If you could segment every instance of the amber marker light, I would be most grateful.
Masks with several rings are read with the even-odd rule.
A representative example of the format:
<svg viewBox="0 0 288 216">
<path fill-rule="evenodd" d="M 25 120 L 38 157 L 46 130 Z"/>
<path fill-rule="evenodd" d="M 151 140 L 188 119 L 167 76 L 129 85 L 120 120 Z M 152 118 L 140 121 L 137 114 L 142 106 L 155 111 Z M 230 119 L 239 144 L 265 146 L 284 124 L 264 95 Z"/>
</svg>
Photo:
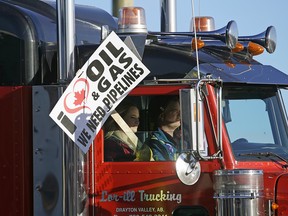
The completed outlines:
<svg viewBox="0 0 288 216">
<path fill-rule="evenodd" d="M 190 24 L 190 31 L 193 32 L 194 32 L 194 21 L 195 18 L 195 26 L 196 32 L 211 31 L 215 30 L 215 25 L 214 18 L 209 16 L 203 16 L 201 17 L 195 17 L 194 19 L 192 18 Z"/>
<path fill-rule="evenodd" d="M 196 50 L 196 42 L 194 41 L 197 41 L 197 48 L 198 50 L 204 47 L 205 44 L 204 41 L 203 41 L 199 39 L 195 40 L 197 39 L 193 38 L 192 43 L 192 49 L 195 50 Z"/>
<path fill-rule="evenodd" d="M 248 47 L 248 52 L 252 54 L 253 56 L 261 54 L 264 52 L 264 48 L 260 45 L 252 42 L 249 42 L 248 46 L 247 49 Z"/>
<path fill-rule="evenodd" d="M 237 52 L 241 52 L 244 48 L 244 47 L 241 43 L 237 42 L 235 46 L 236 47 L 232 49 L 232 52 L 237 53 Z"/>
<path fill-rule="evenodd" d="M 121 33 L 147 33 L 147 30 L 145 13 L 144 9 L 140 7 L 124 7 L 119 10 L 118 28 L 118 32 Z"/>
<path fill-rule="evenodd" d="M 271 206 L 272 210 L 274 211 L 278 209 L 279 207 L 279 205 L 277 203 L 273 202 Z"/>
<path fill-rule="evenodd" d="M 228 60 L 226 61 L 224 61 L 226 66 L 228 66 L 230 68 L 234 68 L 237 66 L 233 63 L 231 62 L 233 61 Z"/>
</svg>

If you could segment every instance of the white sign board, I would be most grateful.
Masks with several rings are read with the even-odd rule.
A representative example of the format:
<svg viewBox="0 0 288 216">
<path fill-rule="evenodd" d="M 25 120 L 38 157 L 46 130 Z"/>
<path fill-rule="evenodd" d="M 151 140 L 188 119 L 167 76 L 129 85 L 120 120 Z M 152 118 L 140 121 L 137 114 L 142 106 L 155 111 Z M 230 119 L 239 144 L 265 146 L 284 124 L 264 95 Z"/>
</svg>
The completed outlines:
<svg viewBox="0 0 288 216">
<path fill-rule="evenodd" d="M 84 65 L 77 73 L 49 115 L 59 126 L 79 147 L 85 154 L 89 149 L 90 145 L 104 123 L 111 113 L 133 88 L 135 88 L 150 72 L 145 66 L 133 53 L 115 33 L 111 32 L 109 36 L 105 39 Z"/>
</svg>

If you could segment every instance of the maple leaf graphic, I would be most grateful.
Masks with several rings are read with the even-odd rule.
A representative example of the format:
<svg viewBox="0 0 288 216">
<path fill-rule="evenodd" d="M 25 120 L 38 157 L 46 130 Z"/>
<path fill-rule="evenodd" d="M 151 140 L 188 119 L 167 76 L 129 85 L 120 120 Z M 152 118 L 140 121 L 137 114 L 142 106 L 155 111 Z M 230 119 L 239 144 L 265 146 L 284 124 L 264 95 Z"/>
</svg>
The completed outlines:
<svg viewBox="0 0 288 216">
<path fill-rule="evenodd" d="M 83 88 L 81 91 L 75 92 L 74 97 L 75 97 L 74 104 L 74 105 L 78 106 L 76 105 L 81 105 L 83 101 L 85 98 L 85 91 Z"/>
</svg>

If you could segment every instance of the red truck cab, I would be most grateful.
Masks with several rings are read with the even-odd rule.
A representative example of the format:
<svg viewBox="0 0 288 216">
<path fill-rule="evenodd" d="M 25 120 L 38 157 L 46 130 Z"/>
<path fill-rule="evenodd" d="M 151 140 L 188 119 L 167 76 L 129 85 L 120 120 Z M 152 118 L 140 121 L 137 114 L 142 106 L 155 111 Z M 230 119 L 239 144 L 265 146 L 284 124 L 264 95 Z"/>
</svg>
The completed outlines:
<svg viewBox="0 0 288 216">
<path fill-rule="evenodd" d="M 56 3 L 43 1 L 31 2 L 10 1 L 0 0 L 0 90 L 1 140 L 0 175 L 2 213 L 6 215 L 89 215 L 137 216 L 234 215 L 285 215 L 288 209 L 287 172 L 288 148 L 288 133 L 287 116 L 281 94 L 288 86 L 288 75 L 272 66 L 262 64 L 254 59 L 255 49 L 272 53 L 275 48 L 274 27 L 270 26 L 260 38 L 238 37 L 236 22 L 230 22 L 223 29 L 197 32 L 197 42 L 194 32 L 145 32 L 142 27 L 140 32 L 119 31 L 116 18 L 98 8 L 76 5 L 75 10 L 76 35 L 75 54 L 76 69 L 81 68 L 105 38 L 102 33 L 103 27 L 110 32 L 114 30 L 123 41 L 130 36 L 144 65 L 150 70 L 150 74 L 124 98 L 136 104 L 140 111 L 140 122 L 137 135 L 141 142 L 145 143 L 157 123 L 156 111 L 158 102 L 168 97 L 179 97 L 181 120 L 181 135 L 175 160 L 159 161 L 155 158 L 144 161 L 105 161 L 105 130 L 101 129 L 86 155 L 64 133 L 49 116 L 49 114 L 69 83 L 58 83 L 57 76 L 58 60 Z"/>
</svg>

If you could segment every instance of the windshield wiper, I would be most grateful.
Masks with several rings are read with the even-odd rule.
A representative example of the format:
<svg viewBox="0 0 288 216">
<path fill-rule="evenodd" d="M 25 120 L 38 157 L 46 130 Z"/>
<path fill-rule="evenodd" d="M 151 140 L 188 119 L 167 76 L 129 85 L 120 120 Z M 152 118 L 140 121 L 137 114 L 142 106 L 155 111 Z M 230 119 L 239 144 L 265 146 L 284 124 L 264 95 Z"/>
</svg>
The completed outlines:
<svg viewBox="0 0 288 216">
<path fill-rule="evenodd" d="M 284 158 L 275 153 L 271 152 L 259 152 L 255 153 L 243 153 L 238 155 L 241 156 L 263 156 L 268 157 L 272 156 L 276 157 L 286 163 L 287 164 L 282 165 L 282 168 L 287 168 L 288 166 L 288 161 Z"/>
</svg>

